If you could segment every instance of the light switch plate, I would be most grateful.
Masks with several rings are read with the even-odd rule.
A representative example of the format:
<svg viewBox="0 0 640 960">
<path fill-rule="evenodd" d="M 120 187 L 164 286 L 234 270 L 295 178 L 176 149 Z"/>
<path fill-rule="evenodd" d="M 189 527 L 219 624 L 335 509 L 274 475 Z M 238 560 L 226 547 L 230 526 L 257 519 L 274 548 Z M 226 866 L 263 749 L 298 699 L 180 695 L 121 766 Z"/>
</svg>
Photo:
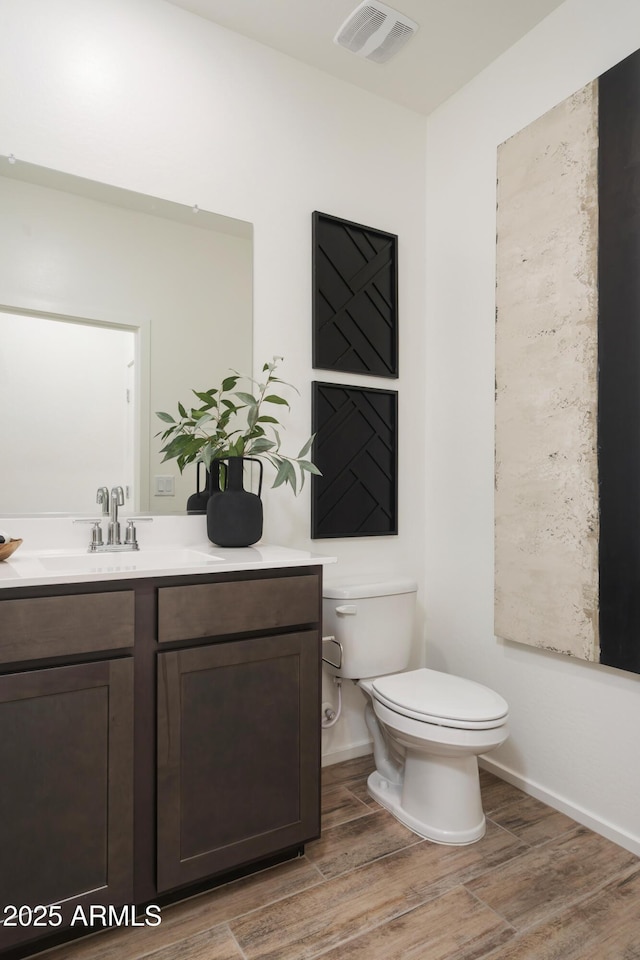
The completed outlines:
<svg viewBox="0 0 640 960">
<path fill-rule="evenodd" d="M 156 475 L 154 478 L 154 496 L 175 496 L 175 478 L 171 475 Z"/>
</svg>

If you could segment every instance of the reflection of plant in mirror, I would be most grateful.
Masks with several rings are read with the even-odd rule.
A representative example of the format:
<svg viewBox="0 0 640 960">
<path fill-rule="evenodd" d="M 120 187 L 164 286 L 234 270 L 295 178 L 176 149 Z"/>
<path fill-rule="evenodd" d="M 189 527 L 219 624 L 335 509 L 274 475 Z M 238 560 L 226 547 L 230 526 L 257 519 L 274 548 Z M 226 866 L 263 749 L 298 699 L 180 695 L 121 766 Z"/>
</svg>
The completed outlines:
<svg viewBox="0 0 640 960">
<path fill-rule="evenodd" d="M 271 391 L 274 383 L 297 389 L 274 375 L 281 357 L 274 356 L 273 362 L 264 364 L 262 372 L 268 376 L 261 382 L 232 370 L 231 376 L 225 378 L 219 388 L 193 392 L 202 402 L 201 406 L 187 410 L 182 403 L 178 403 L 179 420 L 164 412 L 155 413 L 161 420 L 169 425 L 165 431 L 157 434 L 165 444 L 161 449 L 163 460 L 176 459 L 180 472 L 191 462 L 203 462 L 208 471 L 213 461 L 233 457 L 255 457 L 269 461 L 277 470 L 273 488 L 288 482 L 296 493 L 302 489 L 306 473 L 320 475 L 320 470 L 307 458 L 314 436 L 308 439 L 296 457 L 286 456 L 281 450 L 281 440 L 277 428 L 283 426 L 276 417 L 263 411 L 263 405 L 290 407 L 288 400 Z M 250 381 L 252 392 L 235 389 L 240 380 Z"/>
</svg>

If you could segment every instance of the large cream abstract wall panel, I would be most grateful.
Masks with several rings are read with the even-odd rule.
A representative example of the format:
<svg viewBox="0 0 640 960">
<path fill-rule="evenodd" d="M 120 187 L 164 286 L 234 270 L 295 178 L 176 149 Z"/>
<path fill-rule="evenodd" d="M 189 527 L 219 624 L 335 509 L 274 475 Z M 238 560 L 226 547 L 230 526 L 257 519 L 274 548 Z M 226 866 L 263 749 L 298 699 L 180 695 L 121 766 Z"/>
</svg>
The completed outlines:
<svg viewBox="0 0 640 960">
<path fill-rule="evenodd" d="M 500 146 L 498 153 L 496 388 L 496 633 L 502 637 L 593 660 L 598 658 L 598 502 L 596 448 L 597 309 L 597 84 L 591 83 Z"/>
<path fill-rule="evenodd" d="M 626 58 L 501 145 L 498 151 L 496 371 L 496 561 L 495 628 L 498 636 L 640 673 L 640 286 L 637 281 L 640 241 L 640 51 Z"/>
</svg>

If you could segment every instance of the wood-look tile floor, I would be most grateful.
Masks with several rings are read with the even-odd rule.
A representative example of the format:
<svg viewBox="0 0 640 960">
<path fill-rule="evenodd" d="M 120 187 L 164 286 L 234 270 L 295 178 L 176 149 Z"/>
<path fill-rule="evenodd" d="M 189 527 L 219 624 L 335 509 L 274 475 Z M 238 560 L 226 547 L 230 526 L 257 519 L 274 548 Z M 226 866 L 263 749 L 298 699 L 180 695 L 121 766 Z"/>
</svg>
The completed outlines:
<svg viewBox="0 0 640 960">
<path fill-rule="evenodd" d="M 323 770 L 323 838 L 307 845 L 305 856 L 231 883 L 164 910 L 160 927 L 112 930 L 40 955 L 48 960 L 256 960 L 480 960 L 640 960 L 640 859 L 490 774 L 482 772 L 483 803 L 489 824 L 485 838 L 475 844 L 455 848 L 420 840 L 375 803 L 366 793 L 366 778 L 373 766 L 368 756 Z"/>
</svg>

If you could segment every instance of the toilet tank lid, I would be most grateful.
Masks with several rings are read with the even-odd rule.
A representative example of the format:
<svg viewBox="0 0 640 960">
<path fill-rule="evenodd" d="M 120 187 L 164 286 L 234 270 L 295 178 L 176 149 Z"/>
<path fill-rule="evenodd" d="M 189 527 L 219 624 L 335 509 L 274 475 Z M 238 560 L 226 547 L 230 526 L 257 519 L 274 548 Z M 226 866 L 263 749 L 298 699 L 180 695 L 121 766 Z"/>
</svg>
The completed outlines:
<svg viewBox="0 0 640 960">
<path fill-rule="evenodd" d="M 410 578 L 369 575 L 364 575 L 326 581 L 323 585 L 323 596 L 328 599 L 337 599 L 341 600 L 370 598 L 410 593 L 416 593 L 418 584 Z"/>
</svg>

